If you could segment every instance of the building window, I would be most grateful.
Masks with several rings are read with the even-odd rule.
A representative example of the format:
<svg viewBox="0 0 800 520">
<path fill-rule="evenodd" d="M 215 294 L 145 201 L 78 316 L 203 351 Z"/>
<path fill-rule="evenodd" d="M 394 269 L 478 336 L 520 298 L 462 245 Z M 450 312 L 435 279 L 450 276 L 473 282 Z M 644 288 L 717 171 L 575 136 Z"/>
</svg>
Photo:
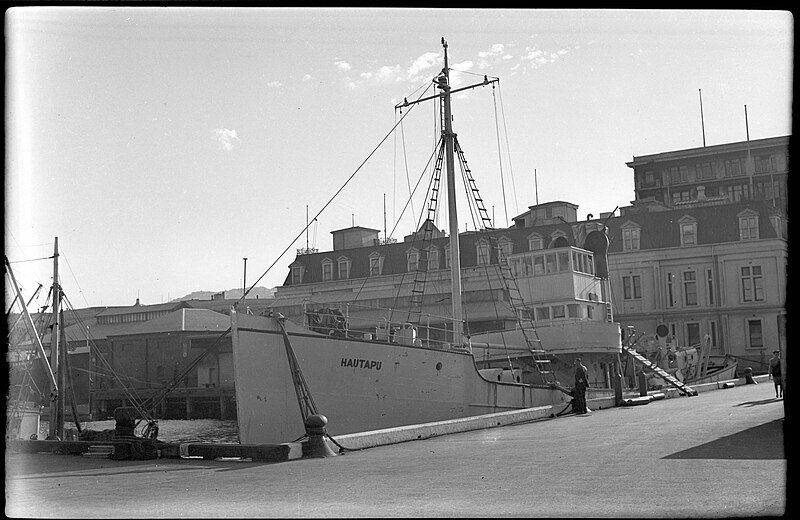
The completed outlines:
<svg viewBox="0 0 800 520">
<path fill-rule="evenodd" d="M 712 163 L 698 163 L 695 168 L 696 172 L 696 177 L 698 180 L 709 179 L 715 178 L 714 177 Z"/>
<path fill-rule="evenodd" d="M 550 308 L 548 307 L 537 307 L 536 310 L 536 319 L 539 320 L 549 320 L 550 318 Z"/>
<path fill-rule="evenodd" d="M 697 244 L 697 223 L 693 221 L 691 222 L 684 222 L 680 224 L 681 245 L 685 247 L 688 246 L 692 246 Z"/>
<path fill-rule="evenodd" d="M 428 251 L 428 270 L 439 269 L 439 249 L 433 248 Z"/>
<path fill-rule="evenodd" d="M 333 279 L 333 261 L 327 260 L 322 263 L 322 281 L 328 281 Z"/>
<path fill-rule="evenodd" d="M 747 266 L 745 267 L 741 267 L 741 276 L 742 298 L 742 302 L 760 301 L 764 301 L 763 280 L 761 266 Z"/>
<path fill-rule="evenodd" d="M 292 266 L 291 268 L 292 284 L 300 284 L 302 283 L 304 268 L 303 266 Z"/>
<path fill-rule="evenodd" d="M 513 254 L 513 242 L 507 239 L 498 242 L 498 258 L 502 257 L 504 259 Z"/>
<path fill-rule="evenodd" d="M 673 204 L 683 201 L 687 201 L 691 200 L 691 195 L 690 190 L 684 190 L 680 191 L 672 192 L 672 200 Z"/>
<path fill-rule="evenodd" d="M 711 340 L 711 347 L 718 347 L 717 330 L 717 325 L 716 321 L 709 321 L 709 333 Z"/>
<path fill-rule="evenodd" d="M 557 253 L 558 267 L 558 272 L 565 271 L 570 271 L 570 265 L 569 260 L 570 256 L 569 251 L 560 251 Z"/>
<path fill-rule="evenodd" d="M 640 228 L 628 228 L 622 230 L 623 238 L 623 250 L 625 251 L 640 250 Z"/>
<path fill-rule="evenodd" d="M 696 322 L 686 323 L 687 343 L 688 347 L 696 346 L 700 344 L 700 324 Z"/>
<path fill-rule="evenodd" d="M 764 345 L 763 344 L 762 319 L 747 319 L 748 341 L 748 348 L 755 349 L 762 349 Z"/>
<path fill-rule="evenodd" d="M 696 273 L 696 271 L 685 271 L 683 274 L 683 282 L 684 302 L 686 306 L 694 306 L 698 305 Z"/>
<path fill-rule="evenodd" d="M 544 255 L 537 255 L 533 260 L 533 272 L 534 276 L 541 275 L 545 274 L 544 261 Z"/>
<path fill-rule="evenodd" d="M 587 305 L 587 318 L 589 319 L 593 319 L 593 306 L 591 305 Z"/>
<path fill-rule="evenodd" d="M 444 249 L 445 268 L 448 269 L 451 267 L 450 250 L 449 246 Z"/>
<path fill-rule="evenodd" d="M 735 185 L 731 185 L 727 187 L 728 199 L 734 202 L 738 202 L 749 198 L 750 193 L 748 184 L 739 184 Z"/>
<path fill-rule="evenodd" d="M 556 272 L 556 256 L 553 252 L 545 255 L 546 274 L 550 274 Z"/>
<path fill-rule="evenodd" d="M 415 250 L 412 250 L 407 253 L 407 272 L 414 272 L 418 270 L 419 266 L 419 252 Z"/>
<path fill-rule="evenodd" d="M 726 160 L 724 164 L 725 166 L 725 176 L 730 177 L 744 175 L 745 171 L 744 165 L 742 163 L 741 159 L 735 159 L 733 160 Z"/>
<path fill-rule="evenodd" d="M 544 245 L 543 238 L 537 234 L 538 235 L 532 235 L 528 237 L 528 245 L 530 251 L 540 250 L 544 249 Z"/>
<path fill-rule="evenodd" d="M 709 305 L 714 305 L 714 288 L 712 270 L 708 268 L 706 272 L 707 284 L 707 300 Z"/>
<path fill-rule="evenodd" d="M 623 296 L 625 300 L 641 299 L 641 276 L 639 275 L 622 276 L 623 286 Z"/>
<path fill-rule="evenodd" d="M 378 276 L 382 274 L 382 267 L 384 258 L 378 254 L 375 253 L 369 257 L 369 276 Z"/>
<path fill-rule="evenodd" d="M 758 230 L 759 220 L 758 216 L 751 215 L 747 216 L 741 216 L 739 219 L 740 240 L 759 239 L 759 228 Z"/>
<path fill-rule="evenodd" d="M 777 172 L 777 157 L 773 155 L 767 155 L 763 156 L 755 156 L 755 173 Z"/>
<path fill-rule="evenodd" d="M 579 316 L 579 310 L 580 308 L 578 304 L 567 304 L 567 310 L 569 319 L 570 318 L 578 318 Z"/>
<path fill-rule="evenodd" d="M 666 305 L 670 308 L 675 306 L 674 292 L 673 285 L 673 281 L 674 275 L 669 272 L 666 275 L 666 283 L 667 289 L 666 294 L 667 298 Z"/>
<path fill-rule="evenodd" d="M 552 314 L 554 319 L 563 318 L 565 318 L 565 306 L 563 305 L 556 305 L 552 307 Z"/>
<path fill-rule="evenodd" d="M 350 267 L 351 263 L 350 260 L 345 257 L 338 258 L 338 279 L 348 279 L 350 276 Z"/>
<path fill-rule="evenodd" d="M 490 249 L 489 244 L 483 242 L 479 242 L 476 247 L 477 253 L 477 265 L 490 265 Z"/>
</svg>

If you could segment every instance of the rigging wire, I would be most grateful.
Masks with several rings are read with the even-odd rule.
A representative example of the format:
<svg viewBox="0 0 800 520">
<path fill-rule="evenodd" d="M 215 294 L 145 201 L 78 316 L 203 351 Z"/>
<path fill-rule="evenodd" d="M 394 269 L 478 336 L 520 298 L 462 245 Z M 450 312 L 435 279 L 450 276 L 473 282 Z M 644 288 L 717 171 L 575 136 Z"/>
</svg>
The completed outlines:
<svg viewBox="0 0 800 520">
<path fill-rule="evenodd" d="M 497 142 L 497 147 L 498 155 L 501 186 L 501 190 L 503 198 L 503 203 L 505 218 L 505 227 L 508 227 L 508 213 L 505 189 L 504 184 L 504 180 L 501 148 L 500 143 L 500 134 L 498 122 L 497 104 L 495 94 L 495 85 L 492 83 L 492 94 L 494 107 L 495 123 Z"/>
<path fill-rule="evenodd" d="M 403 160 L 406 174 L 407 186 L 409 193 L 410 200 L 412 195 L 411 188 L 408 166 L 407 153 L 405 141 L 404 129 L 404 125 L 401 121 L 400 127 L 403 157 Z M 411 204 L 412 215 L 416 213 L 413 205 L 413 201 L 412 199 Z M 399 112 L 402 114 L 402 107 Z"/>
<path fill-rule="evenodd" d="M 410 108 L 401 118 L 399 122 L 394 125 L 378 144 L 360 164 L 346 180 L 342 185 L 317 213 L 313 219 L 317 219 L 322 213 L 344 189 L 372 156 L 388 138 L 394 131 L 395 129 L 411 111 Z M 276 264 L 283 256 L 302 235 L 308 227 L 308 223 L 296 236 L 290 243 L 251 286 L 234 305 L 234 307 L 245 298 L 245 297 Z M 430 84 L 420 95 L 419 98 L 423 96 L 431 86 Z M 417 105 L 412 105 L 412 108 Z"/>
<path fill-rule="evenodd" d="M 52 255 L 48 257 L 37 258 L 31 259 L 27 259 L 12 261 L 8 262 L 12 264 L 16 263 L 20 263 L 36 261 L 43 260 L 50 260 L 54 258 Z"/>
<path fill-rule="evenodd" d="M 504 110 L 504 106 L 502 98 L 502 91 L 500 87 L 500 83 L 498 80 L 497 89 L 500 102 L 501 112 L 506 145 L 507 156 L 511 180 L 515 207 L 515 213 L 519 213 L 518 199 L 516 190 L 510 151 L 509 145 L 509 141 Z"/>
<path fill-rule="evenodd" d="M 87 308 L 90 307 L 85 295 L 83 292 L 71 267 L 71 265 L 67 257 L 64 249 L 62 244 L 59 255 L 63 256 L 72 275 L 79 292 L 83 298 Z"/>
</svg>

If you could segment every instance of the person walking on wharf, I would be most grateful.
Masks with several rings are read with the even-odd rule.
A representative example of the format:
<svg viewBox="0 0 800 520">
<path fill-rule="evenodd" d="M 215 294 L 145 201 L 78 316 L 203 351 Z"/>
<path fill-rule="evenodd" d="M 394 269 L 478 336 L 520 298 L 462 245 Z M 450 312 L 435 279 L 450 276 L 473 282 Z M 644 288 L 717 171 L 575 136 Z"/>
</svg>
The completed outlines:
<svg viewBox="0 0 800 520">
<path fill-rule="evenodd" d="M 588 387 L 588 370 L 581 362 L 581 358 L 575 358 L 574 365 L 576 369 L 575 374 L 575 383 L 573 399 L 573 411 L 577 414 L 587 414 L 587 407 L 585 394 Z"/>
<path fill-rule="evenodd" d="M 773 350 L 773 357 L 769 361 L 769 373 L 774 382 L 776 394 L 776 398 L 782 398 L 783 396 L 782 376 L 781 367 L 780 350 Z"/>
</svg>

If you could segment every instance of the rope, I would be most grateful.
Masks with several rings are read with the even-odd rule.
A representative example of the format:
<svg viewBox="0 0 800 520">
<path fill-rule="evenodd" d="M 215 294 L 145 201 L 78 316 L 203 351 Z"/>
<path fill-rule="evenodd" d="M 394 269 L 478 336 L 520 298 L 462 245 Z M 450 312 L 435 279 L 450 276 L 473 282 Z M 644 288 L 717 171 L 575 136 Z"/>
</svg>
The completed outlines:
<svg viewBox="0 0 800 520">
<path fill-rule="evenodd" d="M 510 151 L 509 146 L 508 134 L 506 124 L 506 120 L 504 112 L 504 105 L 502 99 L 502 95 L 499 80 L 497 84 L 498 95 L 500 99 L 501 114 L 502 116 L 508 161 L 509 168 L 512 185 L 512 189 L 514 197 L 515 208 L 515 212 L 519 214 L 517 194 L 516 192 Z"/>
<path fill-rule="evenodd" d="M 409 173 L 408 166 L 406 146 L 404 132 L 404 125 L 401 123 L 400 127 L 401 135 L 402 150 L 403 154 L 403 160 L 406 176 L 407 183 L 407 187 L 409 192 L 409 200 L 411 207 L 412 214 L 416 213 L 414 209 L 412 195 Z M 402 109 L 400 109 L 400 114 L 402 114 Z"/>
<path fill-rule="evenodd" d="M 395 129 L 411 111 L 411 108 L 417 105 L 413 105 L 381 140 L 378 144 L 369 154 L 334 194 L 325 204 L 314 217 L 312 221 L 316 220 L 322 213 L 344 189 L 372 156 L 383 144 L 394 131 Z M 243 301 L 246 296 L 277 263 L 283 256 L 303 234 L 310 224 L 307 224 L 296 236 L 291 242 L 249 288 L 243 294 L 239 300 L 234 304 L 234 308 L 239 302 Z M 419 99 L 427 92 L 431 85 L 420 94 Z"/>
<path fill-rule="evenodd" d="M 501 191 L 503 196 L 503 200 L 505 219 L 505 226 L 508 227 L 508 215 L 506 197 L 504 185 L 504 180 L 502 164 L 502 158 L 500 142 L 500 135 L 498 122 L 497 107 L 495 93 L 495 85 L 492 83 L 492 91 L 494 108 L 498 153 L 501 187 Z"/>
<path fill-rule="evenodd" d="M 21 263 L 34 261 L 45 260 L 53 259 L 55 257 L 51 256 L 48 256 L 50 257 L 46 257 L 31 259 L 26 259 L 14 261 L 9 261 L 9 263 Z"/>
</svg>

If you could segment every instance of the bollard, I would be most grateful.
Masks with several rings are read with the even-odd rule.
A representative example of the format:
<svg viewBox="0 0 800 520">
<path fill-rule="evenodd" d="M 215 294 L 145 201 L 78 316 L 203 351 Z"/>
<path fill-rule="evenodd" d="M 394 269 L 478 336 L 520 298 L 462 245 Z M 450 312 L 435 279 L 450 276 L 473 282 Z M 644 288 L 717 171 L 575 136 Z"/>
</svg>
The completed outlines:
<svg viewBox="0 0 800 520">
<path fill-rule="evenodd" d="M 643 371 L 638 374 L 638 383 L 640 396 L 644 397 L 648 395 L 647 380 L 647 374 Z"/>
<path fill-rule="evenodd" d="M 115 409 L 113 414 L 115 422 L 114 438 L 123 438 L 134 437 L 135 421 L 138 413 L 136 409 L 132 407 L 119 407 Z"/>
<path fill-rule="evenodd" d="M 745 379 L 746 380 L 746 384 L 759 384 L 754 380 L 753 376 L 752 369 L 751 367 L 746 367 L 744 371 Z"/>
<path fill-rule="evenodd" d="M 310 415 L 305 422 L 305 429 L 309 439 L 303 445 L 303 456 L 314 458 L 322 458 L 336 456 L 336 455 L 325 442 L 327 418 L 323 415 Z"/>
<path fill-rule="evenodd" d="M 622 383 L 623 379 L 622 375 L 619 371 L 618 365 L 615 362 L 612 366 L 612 375 L 611 373 L 612 384 L 614 392 L 615 406 L 623 406 L 623 398 Z"/>
</svg>

